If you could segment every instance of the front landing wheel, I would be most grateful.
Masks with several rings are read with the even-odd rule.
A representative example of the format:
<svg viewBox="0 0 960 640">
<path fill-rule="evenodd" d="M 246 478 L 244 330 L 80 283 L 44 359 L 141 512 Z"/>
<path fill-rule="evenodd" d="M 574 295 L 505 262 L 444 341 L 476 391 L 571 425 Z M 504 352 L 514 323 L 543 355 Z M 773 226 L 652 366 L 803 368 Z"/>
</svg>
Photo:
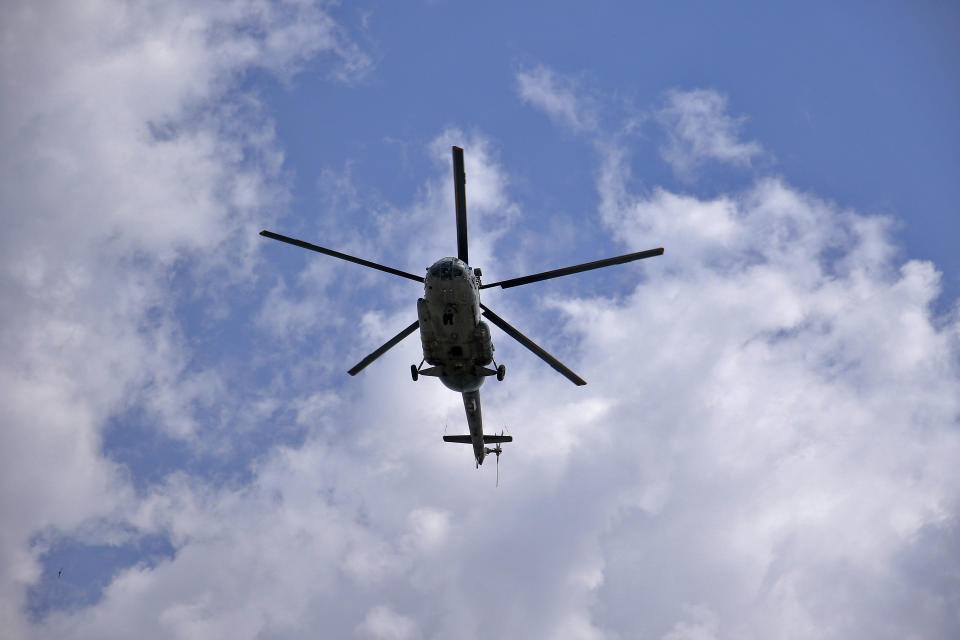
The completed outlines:
<svg viewBox="0 0 960 640">
<path fill-rule="evenodd" d="M 419 372 L 417 366 L 413 364 L 411 366 L 411 376 L 413 381 L 417 381 L 419 376 Z"/>
<path fill-rule="evenodd" d="M 505 375 L 505 366 L 506 365 L 502 364 L 497 368 L 497 372 L 496 376 L 498 381 L 502 381 L 504 379 Z"/>
</svg>

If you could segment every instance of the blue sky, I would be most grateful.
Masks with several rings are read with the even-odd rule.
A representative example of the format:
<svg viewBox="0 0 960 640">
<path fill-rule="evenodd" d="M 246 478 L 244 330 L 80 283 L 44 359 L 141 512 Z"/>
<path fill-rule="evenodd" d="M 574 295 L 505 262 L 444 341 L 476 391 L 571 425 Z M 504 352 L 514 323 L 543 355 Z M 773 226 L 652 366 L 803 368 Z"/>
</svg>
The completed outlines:
<svg viewBox="0 0 960 640">
<path fill-rule="evenodd" d="M 944 283 L 955 299 L 960 287 L 951 239 L 957 235 L 957 156 L 959 93 L 950 71 L 956 59 L 957 12 L 944 3 L 819 3 L 799 7 L 742 2 L 736 12 L 708 1 L 626 9 L 622 3 L 562 3 L 542 12 L 507 3 L 495 10 L 485 6 L 466 11 L 455 3 L 390 4 L 343 14 L 346 22 L 364 17 L 377 71 L 354 86 L 333 88 L 316 76 L 305 75 L 291 90 L 270 94 L 278 112 L 278 132 L 292 161 L 339 168 L 346 157 L 354 158 L 354 169 L 383 194 L 408 195 L 421 159 L 406 147 L 447 125 L 478 128 L 497 138 L 504 156 L 531 185 L 529 198 L 556 198 L 555 207 L 569 202 L 572 214 L 590 207 L 590 154 L 513 96 L 513 71 L 540 64 L 573 77 L 601 102 L 601 124 L 609 134 L 658 101 L 669 87 L 716 89 L 728 97 L 735 112 L 747 117 L 744 133 L 765 146 L 758 170 L 788 176 L 792 184 L 847 207 L 896 216 L 903 226 L 898 235 L 909 256 L 933 260 L 948 274 Z M 637 145 L 638 178 L 652 184 L 674 184 L 668 167 L 659 162 L 655 144 Z M 706 173 L 696 190 L 723 191 L 732 176 Z M 335 131 L 318 141 L 302 132 L 336 122 Z"/>
<path fill-rule="evenodd" d="M 330 3 L 224 0 L 217 2 L 4 4 L 3 25 L 0 294 L 5 311 L 1 325 L 0 627 L 14 638 L 243 637 L 472 638 L 477 637 L 584 638 L 950 637 L 957 626 L 960 378 L 960 260 L 956 256 L 960 88 L 955 69 L 960 12 L 948 3 L 738 3 L 588 4 Z M 407 368 L 423 356 L 413 336 L 353 379 L 344 371 L 414 319 L 419 285 L 260 238 L 264 227 L 416 273 L 456 249 L 449 147 L 465 147 L 472 263 L 491 281 L 657 246 L 667 253 L 652 260 L 509 290 L 485 290 L 483 301 L 590 382 L 577 389 L 497 330 L 493 338 L 508 379 L 483 387 L 485 423 L 515 436 L 501 461 L 499 489 L 490 465 L 475 471 L 468 451 L 439 439 L 465 428 L 461 399 L 431 379 L 410 382 Z"/>
</svg>

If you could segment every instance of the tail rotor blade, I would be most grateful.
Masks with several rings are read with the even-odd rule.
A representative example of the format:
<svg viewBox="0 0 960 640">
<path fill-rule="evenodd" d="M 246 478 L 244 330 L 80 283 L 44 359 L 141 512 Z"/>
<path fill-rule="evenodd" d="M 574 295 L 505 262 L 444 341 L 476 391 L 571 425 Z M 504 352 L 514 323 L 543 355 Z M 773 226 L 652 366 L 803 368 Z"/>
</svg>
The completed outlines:
<svg viewBox="0 0 960 640">
<path fill-rule="evenodd" d="M 259 235 L 266 237 L 344 260 L 413 280 L 423 283 L 425 278 L 370 261 L 359 258 L 296 239 L 271 232 L 267 230 L 262 230 Z"/>
<path fill-rule="evenodd" d="M 563 375 L 576 385 L 581 386 L 587 383 L 555 358 L 504 320 L 481 303 L 480 305 L 483 310 L 482 315 L 539 357 L 557 371 Z"/>
<path fill-rule="evenodd" d="M 497 470 L 496 485 L 497 489 L 499 485 L 499 458 L 502 451 L 502 445 L 498 443 L 496 453 L 496 464 Z M 504 434 L 504 430 L 502 430 L 500 435 L 502 441 Z"/>
<path fill-rule="evenodd" d="M 467 218 L 466 207 L 464 157 L 462 148 L 455 146 L 451 149 L 453 153 L 453 172 L 455 192 L 457 238 L 457 257 L 469 265 L 468 254 Z"/>
<path fill-rule="evenodd" d="M 662 255 L 664 251 L 663 247 L 649 250 L 638 252 L 563 268 L 517 278 L 481 285 L 481 289 L 497 286 L 508 288 L 549 279 L 560 277 L 586 271 L 615 265 L 646 258 Z"/>
<path fill-rule="evenodd" d="M 417 320 L 403 330 L 379 348 L 367 356 L 360 362 L 348 371 L 349 375 L 354 376 L 409 335 L 419 327 L 419 320 Z"/>
</svg>

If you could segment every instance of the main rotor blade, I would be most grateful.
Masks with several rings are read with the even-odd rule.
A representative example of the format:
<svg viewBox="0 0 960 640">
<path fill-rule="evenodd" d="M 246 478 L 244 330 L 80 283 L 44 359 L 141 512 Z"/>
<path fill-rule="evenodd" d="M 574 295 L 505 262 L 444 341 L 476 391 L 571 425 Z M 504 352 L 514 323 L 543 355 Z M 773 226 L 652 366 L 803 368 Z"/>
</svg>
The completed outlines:
<svg viewBox="0 0 960 640">
<path fill-rule="evenodd" d="M 480 305 L 483 310 L 482 315 L 535 354 L 568 379 L 575 384 L 579 386 L 586 385 L 587 383 L 547 352 L 521 333 L 492 311 L 481 303 Z"/>
<path fill-rule="evenodd" d="M 314 251 L 347 261 L 403 277 L 423 283 L 425 278 L 416 275 L 346 254 L 329 249 L 303 241 L 264 230 L 259 235 Z"/>
<path fill-rule="evenodd" d="M 662 255 L 664 251 L 663 247 L 650 250 L 632 253 L 621 256 L 591 262 L 512 279 L 481 285 L 481 289 L 497 286 L 508 288 L 591 270 L 656 256 Z"/>
<path fill-rule="evenodd" d="M 453 145 L 453 172 L 455 191 L 456 214 L 457 244 L 458 258 L 469 265 L 468 252 L 467 218 L 465 190 L 465 177 L 463 149 Z"/>
<path fill-rule="evenodd" d="M 419 324 L 419 320 L 417 320 L 403 330 L 379 348 L 367 356 L 356 365 L 348 371 L 348 375 L 354 376 L 405 338 L 418 328 Z"/>
</svg>

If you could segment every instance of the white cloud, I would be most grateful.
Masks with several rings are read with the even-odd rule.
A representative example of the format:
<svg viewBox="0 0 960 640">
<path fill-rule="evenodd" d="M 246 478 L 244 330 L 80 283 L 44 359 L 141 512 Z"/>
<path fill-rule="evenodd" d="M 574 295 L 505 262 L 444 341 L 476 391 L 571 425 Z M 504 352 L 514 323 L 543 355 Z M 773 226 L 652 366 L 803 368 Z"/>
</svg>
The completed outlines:
<svg viewBox="0 0 960 640">
<path fill-rule="evenodd" d="M 689 178 L 694 170 L 705 161 L 711 160 L 749 167 L 752 158 L 761 152 L 760 144 L 752 141 L 743 143 L 739 138 L 745 117 L 734 118 L 727 114 L 727 98 L 718 92 L 710 90 L 693 90 L 689 91 L 671 90 L 667 95 L 667 104 L 656 112 L 656 117 L 667 130 L 668 142 L 661 149 L 662 156 L 680 176 Z"/>
<path fill-rule="evenodd" d="M 713 201 L 662 191 L 636 196 L 620 182 L 630 171 L 611 159 L 601 182 L 604 218 L 624 244 L 636 249 L 663 242 L 668 253 L 642 264 L 648 279 L 620 298 L 556 299 L 567 324 L 535 335 L 546 345 L 566 334 L 580 338 L 573 365 L 591 384 L 576 390 L 533 357 L 518 351 L 510 358 L 510 385 L 484 387 L 487 422 L 509 419 L 516 441 L 506 454 L 500 490 L 492 488 L 492 468 L 473 474 L 468 454 L 438 441 L 443 420 L 462 424 L 460 399 L 435 385 L 399 380 L 396 363 L 415 357 L 417 344 L 363 373 L 347 403 L 307 398 L 311 422 L 344 426 L 335 442 L 321 429 L 299 449 L 276 450 L 258 466 L 251 486 L 215 489 L 182 476 L 153 491 L 131 520 L 143 531 L 169 531 L 178 549 L 176 558 L 151 570 L 135 567 L 118 576 L 97 608 L 47 619 L 43 632 L 95 638 L 121 625 L 137 625 L 145 638 L 180 634 L 308 636 L 321 626 L 332 635 L 370 637 L 476 637 L 507 635 L 566 638 L 899 637 L 919 629 L 924 637 L 947 638 L 954 628 L 957 587 L 949 578 L 958 558 L 950 552 L 960 481 L 954 462 L 960 453 L 956 318 L 945 324 L 929 315 L 938 277 L 928 262 L 895 263 L 886 221 L 846 211 L 773 179 Z M 535 325 L 536 310 L 509 307 L 510 320 Z M 677 200 L 702 226 L 679 221 Z M 723 234 L 706 220 L 721 217 Z"/>
<path fill-rule="evenodd" d="M 762 147 L 756 141 L 741 141 L 740 136 L 746 116 L 734 117 L 728 114 L 728 98 L 717 91 L 700 89 L 686 91 L 674 89 L 667 92 L 665 103 L 650 115 L 665 129 L 667 141 L 660 149 L 661 156 L 674 170 L 677 175 L 686 180 L 692 179 L 696 170 L 707 161 L 714 161 L 749 167 L 752 159 L 762 153 Z M 519 95 L 524 102 L 544 112 L 553 121 L 578 133 L 588 133 L 596 135 L 601 132 L 596 98 L 586 91 L 571 77 L 557 73 L 548 67 L 539 65 L 530 69 L 518 71 L 515 75 Z M 649 116 L 633 114 L 626 118 L 620 135 L 633 133 Z"/>
<path fill-rule="evenodd" d="M 701 607 L 689 607 L 689 612 L 694 621 L 680 621 L 672 628 L 670 632 L 663 636 L 663 640 L 716 640 L 716 618 L 710 611 Z"/>
<path fill-rule="evenodd" d="M 420 508 L 412 511 L 408 518 L 410 526 L 409 536 L 411 544 L 425 548 L 431 548 L 443 543 L 450 529 L 450 515 L 447 511 L 429 508 Z"/>
<path fill-rule="evenodd" d="M 184 153 L 152 153 L 167 142 L 120 135 L 89 113 L 68 117 L 67 98 L 53 122 L 68 130 L 89 120 L 89 137 L 58 147 L 59 135 L 38 138 L 40 151 L 5 156 L 3 196 L 37 208 L 37 219 L 16 215 L 0 287 L 19 315 L 4 318 L 2 379 L 4 394 L 0 624 L 14 637 L 317 637 L 512 637 L 587 638 L 950 637 L 957 624 L 957 534 L 960 377 L 957 361 L 960 319 L 931 316 L 939 275 L 929 262 L 899 259 L 889 220 L 846 211 L 775 178 L 711 199 L 661 189 L 632 193 L 624 152 L 608 148 L 599 170 L 600 214 L 614 239 L 633 249 L 665 245 L 665 256 L 618 268 L 647 276 L 620 297 L 552 298 L 559 323 L 542 321 L 544 310 L 491 291 L 497 310 L 551 351 L 565 344 L 568 363 L 591 383 L 578 389 L 497 332 L 498 356 L 509 361 L 508 383 L 484 387 L 484 416 L 493 429 L 507 421 L 516 440 L 503 456 L 499 490 L 488 466 L 475 473 L 469 451 L 440 442 L 444 422 L 457 432 L 463 423 L 461 399 L 432 380 L 409 381 L 405 366 L 420 357 L 413 337 L 333 395 L 314 354 L 269 368 L 274 378 L 253 402 L 218 389 L 226 368 L 196 374 L 182 328 L 168 311 L 166 276 L 177 260 L 254 231 L 249 222 L 277 192 L 276 147 L 260 113 L 243 111 L 226 130 L 203 118 L 177 135 Z M 135 496 L 119 468 L 102 459 L 99 440 L 105 420 L 151 380 L 165 424 L 193 413 L 170 399 L 221 405 L 273 429 L 292 423 L 306 428 L 304 441 L 264 451 L 245 482 L 223 484 L 178 472 Z M 454 241 L 448 146 L 464 143 L 477 263 L 502 258 L 498 238 L 522 214 L 489 138 L 450 130 L 431 143 L 438 170 L 410 202 L 381 208 L 381 238 L 343 232 L 347 250 L 362 256 L 379 246 L 400 269 L 453 251 Z M 32 620 L 23 611 L 26 585 L 37 582 L 39 548 L 28 546 L 31 534 L 76 531 L 82 524 L 89 539 L 115 539 L 120 528 L 170 537 L 176 554 L 153 565 L 137 564 L 115 574 L 99 602 Z M 82 142 L 98 151 L 133 144 L 137 153 L 123 153 L 130 179 L 151 191 L 142 201 L 131 188 L 129 211 L 168 211 L 193 231 L 156 229 L 157 237 L 115 212 L 98 217 L 96 208 L 119 172 L 115 163 L 83 161 Z M 365 314 L 335 306 L 373 346 L 408 322 L 415 287 Z M 260 317 L 268 331 L 311 330 L 292 281 L 271 294 L 291 305 Z M 60 168 L 38 180 L 20 180 L 39 154 Z M 124 84 L 104 77 L 99 95 L 108 103 L 124 102 Z M 304 288 L 329 282 L 317 261 L 294 283 Z M 197 186 L 177 163 L 183 156 L 199 161 L 206 177 Z M 334 340 L 319 347 L 338 357 L 364 346 Z M 174 114 L 205 88 L 178 88 Z M 160 20 L 154 38 L 163 41 L 181 32 Z M 251 145 L 261 161 L 249 167 L 236 158 Z M 250 192 L 230 178 L 238 171 L 254 181 Z M 78 194 L 65 212 L 57 192 Z M 3 140 L 22 138 L 28 117 Z M 249 355 L 266 359 L 278 340 Z M 222 439 L 237 444 L 245 434 L 229 431 Z M 195 203 L 179 186 L 205 194 Z"/>
<path fill-rule="evenodd" d="M 0 177 L 4 232 L 0 237 L 0 288 L 4 309 L 0 338 L 3 417 L 0 426 L 0 627 L 11 637 L 26 637 L 26 587 L 40 580 L 38 558 L 47 542 L 31 546 L 31 536 L 46 541 L 82 525 L 89 531 L 109 530 L 135 499 L 124 469 L 102 456 L 102 438 L 110 417 L 141 403 L 168 435 L 188 439 L 196 437 L 195 411 L 223 399 L 222 373 L 192 365 L 180 326 L 174 318 L 170 279 L 174 267 L 213 274 L 222 282 L 250 277 L 257 218 L 270 217 L 286 197 L 280 174 L 282 159 L 269 122 L 255 98 L 234 91 L 237 78 L 253 66 L 287 77 L 319 51 L 331 51 L 342 63 L 336 74 L 363 70 L 366 60 L 324 11 L 308 4 L 242 1 L 207 3 L 4 3 L 0 20 L 4 25 Z"/>
<path fill-rule="evenodd" d="M 518 71 L 515 76 L 520 97 L 525 102 L 543 111 L 553 120 L 569 128 L 575 132 L 591 132 L 597 128 L 597 118 L 593 102 L 579 90 L 575 82 L 565 76 L 557 74 L 545 66 L 539 65 L 531 69 Z"/>
<path fill-rule="evenodd" d="M 407 640 L 418 636 L 416 626 L 412 620 L 397 613 L 387 606 L 381 605 L 374 608 L 368 613 L 363 622 L 357 629 L 358 635 L 379 640 Z"/>
<path fill-rule="evenodd" d="M 561 303 L 574 317 L 593 365 L 583 374 L 617 406 L 599 430 L 632 460 L 637 479 L 609 478 L 615 485 L 636 486 L 620 521 L 605 534 L 608 571 L 598 597 L 621 632 L 639 615 L 661 630 L 687 631 L 678 602 L 699 602 L 715 613 L 720 636 L 899 636 L 923 626 L 931 637 L 947 637 L 951 614 L 918 584 L 904 590 L 899 558 L 914 548 L 919 531 L 955 527 L 958 475 L 949 462 L 958 452 L 957 318 L 934 319 L 930 305 L 938 293 L 939 275 L 927 261 L 896 263 L 886 220 L 845 211 L 776 180 L 761 180 L 745 192 L 707 200 L 656 190 L 647 195 L 631 195 L 622 183 L 628 173 L 614 154 L 601 184 L 604 219 L 628 247 L 666 246 L 666 254 L 643 265 L 650 279 L 623 301 L 569 301 Z M 648 590 L 653 582 L 663 583 L 656 596 L 637 604 L 619 594 Z M 666 487 L 667 494 L 651 502 L 640 487 Z M 605 465 L 619 467 L 610 455 L 601 455 Z"/>
</svg>

